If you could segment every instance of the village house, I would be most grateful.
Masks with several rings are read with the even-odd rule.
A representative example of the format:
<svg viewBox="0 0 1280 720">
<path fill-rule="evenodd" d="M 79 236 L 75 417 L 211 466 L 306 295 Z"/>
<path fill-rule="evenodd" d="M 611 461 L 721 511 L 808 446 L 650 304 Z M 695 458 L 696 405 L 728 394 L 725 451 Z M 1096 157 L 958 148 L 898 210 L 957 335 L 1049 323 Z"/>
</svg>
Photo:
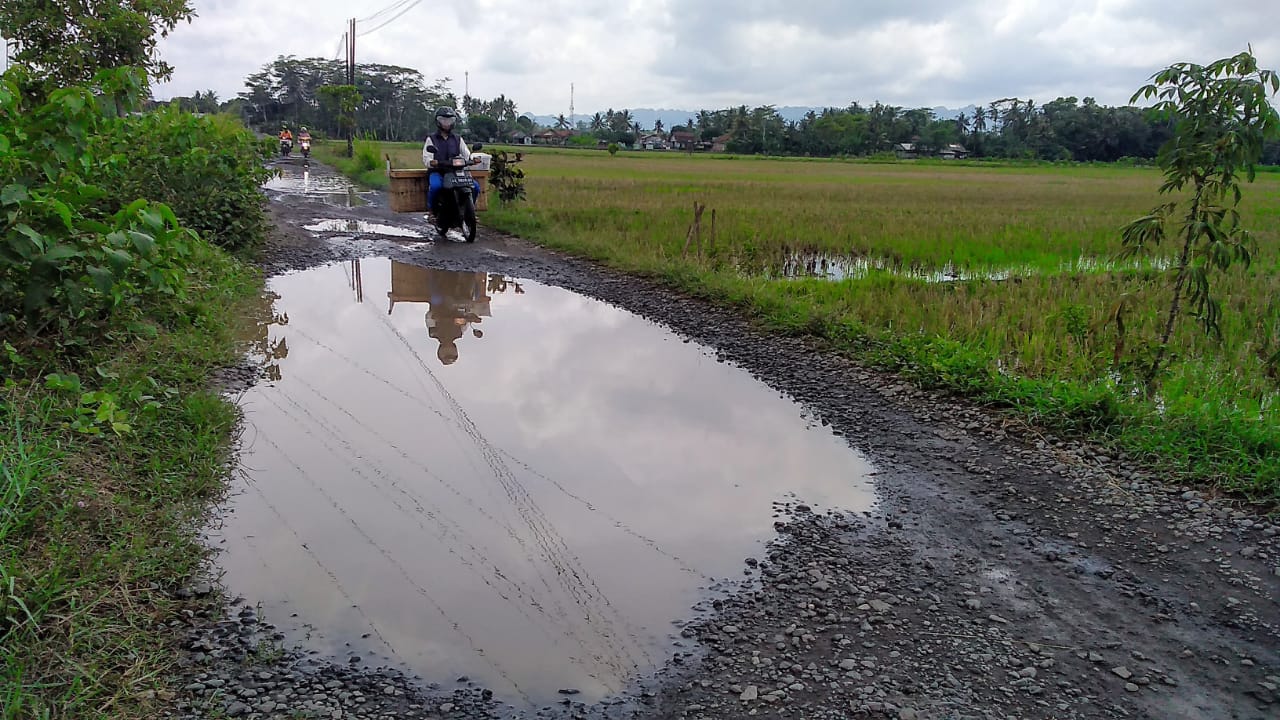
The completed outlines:
<svg viewBox="0 0 1280 720">
<path fill-rule="evenodd" d="M 670 144 L 673 149 L 680 150 L 688 150 L 697 149 L 700 144 L 698 140 L 698 136 L 693 132 L 681 130 L 671 133 L 670 138 Z"/>
<path fill-rule="evenodd" d="M 733 138 L 732 133 L 727 133 L 713 139 L 711 146 L 711 151 L 717 153 L 722 153 L 726 152 L 728 143 L 732 141 Z"/>
<path fill-rule="evenodd" d="M 571 130 L 553 130 L 549 129 L 532 135 L 534 144 L 551 145 L 565 145 L 573 134 Z"/>
<path fill-rule="evenodd" d="M 660 134 L 650 134 L 642 137 L 639 142 L 640 148 L 646 150 L 665 150 L 669 147 L 665 138 Z"/>
</svg>

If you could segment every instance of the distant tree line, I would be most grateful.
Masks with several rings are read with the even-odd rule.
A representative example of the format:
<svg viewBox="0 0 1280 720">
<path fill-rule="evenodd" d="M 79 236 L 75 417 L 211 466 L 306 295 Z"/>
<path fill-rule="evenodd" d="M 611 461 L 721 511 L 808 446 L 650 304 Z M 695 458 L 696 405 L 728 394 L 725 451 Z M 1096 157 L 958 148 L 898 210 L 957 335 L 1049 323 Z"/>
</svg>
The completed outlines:
<svg viewBox="0 0 1280 720">
<path fill-rule="evenodd" d="M 629 110 L 608 110 L 572 124 L 561 114 L 549 128 L 518 112 L 516 102 L 502 94 L 490 101 L 464 95 L 460 101 L 449 88 L 449 77 L 429 81 L 416 69 L 376 64 L 360 64 L 356 84 L 360 100 L 354 114 L 358 134 L 391 141 L 419 140 L 432 130 L 434 109 L 442 104 L 458 108 L 466 120 L 465 132 L 482 140 L 507 140 L 548 130 L 573 131 L 558 141 L 571 145 L 594 146 L 615 143 L 631 147 L 648 135 L 692 137 L 696 147 L 722 146 L 733 153 L 808 156 L 868 156 L 891 152 L 908 142 L 922 158 L 958 144 L 974 157 L 1110 162 L 1126 158 L 1153 159 L 1161 145 L 1171 136 L 1171 120 L 1143 107 L 1099 105 L 1093 98 L 1064 97 L 1039 105 L 1032 100 L 1005 97 L 953 118 L 940 118 L 929 108 L 909 108 L 878 103 L 812 111 L 797 121 L 783 118 L 772 105 L 701 111 L 675 127 L 642 127 Z M 241 114 L 249 125 L 272 132 L 284 122 L 336 137 L 341 136 L 343 119 L 339 109 L 320 88 L 345 83 L 344 65 L 338 61 L 281 56 L 246 79 L 246 89 L 234 100 L 221 103 L 212 91 L 174 99 L 193 112 L 231 111 Z M 1263 164 L 1280 164 L 1280 143 L 1269 143 L 1263 154 Z"/>
<path fill-rule="evenodd" d="M 190 97 L 176 97 L 171 100 L 194 112 L 230 112 L 238 114 L 251 126 L 273 134 L 285 122 L 295 129 L 305 125 L 313 132 L 334 137 L 343 136 L 343 114 L 337 95 L 322 89 L 346 85 L 346 74 L 344 62 L 317 58 L 299 59 L 281 56 L 247 78 L 244 90 L 234 99 L 220 102 L 213 91 L 201 91 Z M 429 81 L 418 71 L 410 68 L 378 64 L 358 64 L 355 85 L 359 98 L 353 114 L 357 132 L 380 140 L 397 141 L 423 139 L 426 128 L 432 125 L 435 109 L 442 105 L 457 107 L 457 99 L 448 88 L 449 77 Z"/>
</svg>

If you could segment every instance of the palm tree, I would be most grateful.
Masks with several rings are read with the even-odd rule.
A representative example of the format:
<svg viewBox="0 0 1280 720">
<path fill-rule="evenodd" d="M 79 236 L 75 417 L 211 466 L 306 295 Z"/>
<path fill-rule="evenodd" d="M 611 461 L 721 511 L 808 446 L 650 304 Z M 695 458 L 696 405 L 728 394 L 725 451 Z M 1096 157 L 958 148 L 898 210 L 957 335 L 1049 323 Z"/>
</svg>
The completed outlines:
<svg viewBox="0 0 1280 720">
<path fill-rule="evenodd" d="M 654 133 L 662 136 L 664 129 L 664 124 L 660 118 L 655 120 L 654 127 Z"/>
<path fill-rule="evenodd" d="M 589 127 L 592 132 L 597 132 L 604 129 L 605 125 L 605 120 L 599 112 L 596 112 L 593 116 L 590 121 Z"/>
<path fill-rule="evenodd" d="M 567 118 L 563 114 L 559 114 L 555 122 L 555 128 L 559 130 L 567 129 L 570 124 Z"/>
<path fill-rule="evenodd" d="M 987 128 L 987 114 L 985 108 L 980 106 L 975 108 L 972 128 L 975 135 L 986 132 Z"/>
</svg>

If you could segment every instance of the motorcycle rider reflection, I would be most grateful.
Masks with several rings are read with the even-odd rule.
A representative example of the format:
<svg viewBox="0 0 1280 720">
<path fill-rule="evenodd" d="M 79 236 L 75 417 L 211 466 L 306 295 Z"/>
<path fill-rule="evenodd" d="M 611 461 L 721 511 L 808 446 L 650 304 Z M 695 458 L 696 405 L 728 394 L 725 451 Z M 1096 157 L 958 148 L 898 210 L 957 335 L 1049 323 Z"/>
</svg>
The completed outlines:
<svg viewBox="0 0 1280 720">
<path fill-rule="evenodd" d="M 488 277 L 486 272 L 453 272 L 427 269 L 429 293 L 429 309 L 424 318 L 429 336 L 438 341 L 437 357 L 443 365 L 451 365 L 459 358 L 458 341 L 470 330 L 472 335 L 478 339 L 483 338 L 483 330 L 473 326 L 482 323 L 482 316 L 489 316 L 491 299 L 486 293 Z"/>
</svg>

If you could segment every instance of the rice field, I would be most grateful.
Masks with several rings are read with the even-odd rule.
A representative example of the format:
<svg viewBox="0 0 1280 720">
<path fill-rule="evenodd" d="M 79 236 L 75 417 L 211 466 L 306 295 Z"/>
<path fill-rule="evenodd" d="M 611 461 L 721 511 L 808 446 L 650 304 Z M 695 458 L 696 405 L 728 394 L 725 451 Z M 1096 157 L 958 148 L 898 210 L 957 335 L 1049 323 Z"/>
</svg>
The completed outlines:
<svg viewBox="0 0 1280 720">
<path fill-rule="evenodd" d="M 1225 311 L 1223 342 L 1205 335 L 1189 318 L 1179 325 L 1173 349 L 1176 355 L 1155 398 L 1140 397 L 1133 381 L 1147 361 L 1169 298 L 1171 249 L 1138 263 L 1116 263 L 1121 227 L 1159 202 L 1157 169 L 1108 166 L 998 166 L 975 163 L 884 163 L 691 156 L 669 153 L 619 153 L 523 148 L 528 201 L 488 211 L 482 221 L 518 235 L 664 281 L 698 295 L 738 306 L 778 331 L 821 335 L 866 361 L 899 370 L 925 384 L 965 393 L 983 402 L 1012 407 L 1049 426 L 1087 432 L 1190 480 L 1280 499 L 1280 434 L 1276 369 L 1267 365 L 1280 333 L 1280 174 L 1263 173 L 1245 189 L 1244 221 L 1260 241 L 1253 265 L 1211 278 Z M 708 206 L 701 224 L 702 252 L 684 249 L 697 201 Z M 417 146 L 386 146 L 397 166 L 420 166 Z M 814 272 L 835 265 L 857 272 Z"/>
</svg>

